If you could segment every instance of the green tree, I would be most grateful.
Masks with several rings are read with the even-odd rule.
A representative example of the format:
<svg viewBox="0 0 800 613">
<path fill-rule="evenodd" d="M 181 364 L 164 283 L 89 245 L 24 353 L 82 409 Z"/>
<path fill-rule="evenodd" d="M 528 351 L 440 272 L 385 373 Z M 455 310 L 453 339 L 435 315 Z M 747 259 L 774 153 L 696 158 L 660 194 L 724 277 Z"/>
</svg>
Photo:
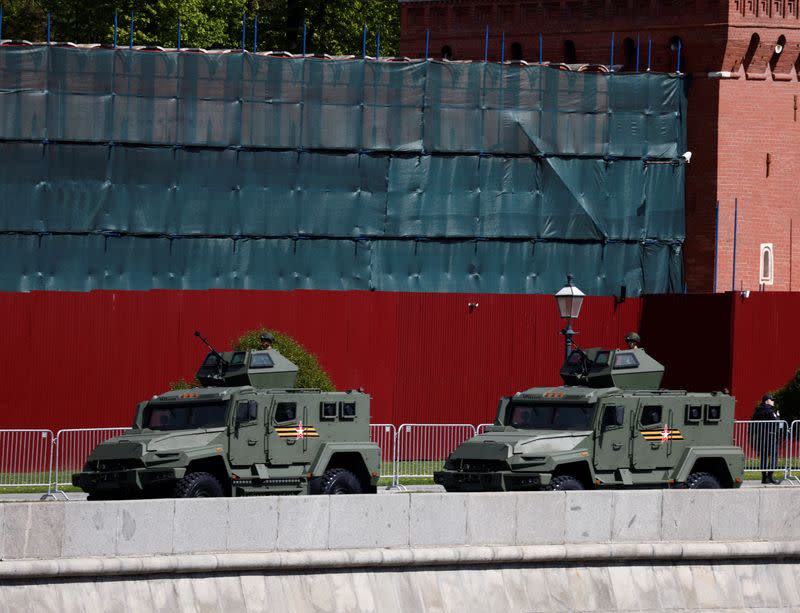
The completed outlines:
<svg viewBox="0 0 800 613">
<path fill-rule="evenodd" d="M 775 399 L 776 406 L 780 413 L 781 419 L 791 422 L 800 418 L 800 370 L 798 370 L 792 378 L 781 388 L 771 393 Z"/>
<path fill-rule="evenodd" d="M 367 25 L 367 54 L 375 56 L 377 49 L 377 34 L 380 33 L 380 52 L 382 56 L 397 55 L 399 40 L 399 6 L 397 0 L 333 0 L 323 1 L 315 0 L 305 2 L 304 18 L 309 25 L 309 47 L 312 51 L 333 54 L 361 54 L 363 41 L 363 26 Z"/>
<path fill-rule="evenodd" d="M 299 343 L 291 337 L 280 332 L 272 331 L 275 340 L 272 346 L 279 352 L 298 366 L 298 374 L 295 384 L 295 388 L 315 388 L 325 391 L 334 391 L 335 388 L 329 376 L 321 366 L 316 356 L 308 351 Z M 235 351 L 253 350 L 260 349 L 260 335 L 269 331 L 262 327 L 242 334 L 232 345 Z M 201 386 L 197 379 L 193 378 L 191 380 L 181 379 L 169 383 L 169 388 L 173 390 L 194 388 Z"/>
<path fill-rule="evenodd" d="M 287 335 L 276 331 L 272 331 L 274 338 L 273 347 L 298 366 L 298 376 L 295 384 L 295 388 L 317 388 L 324 391 L 331 391 L 335 389 L 331 379 L 321 366 L 316 356 L 308 351 L 294 339 Z M 260 335 L 269 331 L 265 327 L 246 332 L 233 343 L 234 350 L 251 350 L 260 348 Z"/>
<path fill-rule="evenodd" d="M 109 43 L 113 41 L 114 12 L 118 14 L 118 45 L 125 46 L 129 40 L 131 10 L 134 14 L 134 45 L 177 46 L 177 25 L 180 18 L 182 47 L 225 48 L 239 48 L 242 41 L 242 19 L 246 15 L 245 46 L 252 51 L 254 40 L 254 22 L 258 19 L 258 51 L 273 50 L 302 51 L 303 23 L 307 24 L 307 49 L 308 53 L 360 54 L 362 49 L 362 29 L 365 23 L 368 29 L 367 53 L 375 55 L 377 32 L 381 37 L 381 55 L 397 54 L 399 35 L 399 6 L 397 0 L 330 0 L 326 2 L 321 0 L 120 0 L 4 0 L 3 38 L 39 41 L 46 40 L 47 13 L 51 13 L 51 40 L 81 43 Z"/>
</svg>

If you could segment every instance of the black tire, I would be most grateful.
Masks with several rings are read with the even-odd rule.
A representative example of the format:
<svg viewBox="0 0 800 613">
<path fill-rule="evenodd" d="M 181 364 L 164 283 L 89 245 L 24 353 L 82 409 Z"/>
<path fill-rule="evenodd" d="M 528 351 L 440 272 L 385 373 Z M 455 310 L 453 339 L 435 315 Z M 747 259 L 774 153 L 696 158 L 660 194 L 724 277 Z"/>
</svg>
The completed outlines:
<svg viewBox="0 0 800 613">
<path fill-rule="evenodd" d="M 709 473 L 701 472 L 693 473 L 688 476 L 686 480 L 686 487 L 690 489 L 720 489 L 721 487 L 720 483 L 717 478 Z"/>
<path fill-rule="evenodd" d="M 214 497 L 224 497 L 224 490 L 218 479 L 209 473 L 203 472 L 195 472 L 187 475 L 177 482 L 174 493 L 177 498 Z"/>
<path fill-rule="evenodd" d="M 568 475 L 561 475 L 553 478 L 547 489 L 553 491 L 582 490 L 585 489 L 582 483 L 577 479 Z"/>
<path fill-rule="evenodd" d="M 362 487 L 359 481 L 353 473 L 343 468 L 334 468 L 326 471 L 320 479 L 318 483 L 318 492 L 321 494 L 331 495 L 346 494 L 357 494 L 362 492 Z"/>
</svg>

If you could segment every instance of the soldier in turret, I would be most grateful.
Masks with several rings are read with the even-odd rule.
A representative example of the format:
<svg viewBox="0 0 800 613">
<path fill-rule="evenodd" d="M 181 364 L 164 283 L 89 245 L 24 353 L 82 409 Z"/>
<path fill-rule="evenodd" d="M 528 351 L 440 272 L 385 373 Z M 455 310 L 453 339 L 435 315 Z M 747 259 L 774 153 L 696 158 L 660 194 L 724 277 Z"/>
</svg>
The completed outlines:
<svg viewBox="0 0 800 613">
<path fill-rule="evenodd" d="M 274 342 L 274 335 L 270 332 L 265 332 L 260 335 L 260 349 L 263 350 L 271 349 Z"/>
<path fill-rule="evenodd" d="M 632 331 L 626 335 L 625 339 L 624 339 L 627 344 L 629 349 L 635 349 L 640 348 L 641 339 L 638 333 Z"/>
</svg>

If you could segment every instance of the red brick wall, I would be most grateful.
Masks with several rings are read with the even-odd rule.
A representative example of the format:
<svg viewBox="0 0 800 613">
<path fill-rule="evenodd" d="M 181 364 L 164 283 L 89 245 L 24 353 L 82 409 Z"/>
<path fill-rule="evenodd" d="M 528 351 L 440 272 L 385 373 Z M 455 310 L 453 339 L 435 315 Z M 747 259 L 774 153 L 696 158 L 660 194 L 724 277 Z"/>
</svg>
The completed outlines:
<svg viewBox="0 0 800 613">
<path fill-rule="evenodd" d="M 616 0 L 532 0 L 528 2 L 407 2 L 401 4 L 401 53 L 416 57 L 424 56 L 426 30 L 430 29 L 430 58 L 439 58 L 443 45 L 451 46 L 455 59 L 483 59 L 485 25 L 490 25 L 489 61 L 501 58 L 501 33 L 505 32 L 506 60 L 515 41 L 522 45 L 524 60 L 538 62 L 538 32 L 542 32 L 544 61 L 564 61 L 564 40 L 574 41 L 578 63 L 610 63 L 611 32 L 615 32 L 615 64 L 624 64 L 623 40 L 640 36 L 640 69 L 647 67 L 648 39 L 652 39 L 652 70 L 675 70 L 676 57 L 667 44 L 674 35 L 683 39 L 682 71 L 692 74 L 689 88 L 688 145 L 694 156 L 686 174 L 686 214 L 685 273 L 689 292 L 713 291 L 717 258 L 716 291 L 759 289 L 760 243 L 773 243 L 775 260 L 774 283 L 765 290 L 793 290 L 798 269 L 794 223 L 800 220 L 800 138 L 800 126 L 794 106 L 800 106 L 800 84 L 796 75 L 800 60 L 800 0 L 637 0 L 633 3 Z M 733 276 L 734 201 L 738 196 L 740 204 L 736 251 L 736 280 Z M 781 35 L 787 40 L 782 54 L 773 59 L 774 47 Z M 708 73 L 731 72 L 736 78 L 709 78 Z M 715 250 L 717 229 L 716 201 L 719 201 L 719 249 Z M 759 34 L 759 43 L 749 52 L 753 33 Z M 767 153 L 771 158 L 769 178 L 766 174 Z"/>
<path fill-rule="evenodd" d="M 764 287 L 768 290 L 791 290 L 799 286 L 794 278 L 799 272 L 795 241 L 789 242 L 800 217 L 800 116 L 795 118 L 795 99 L 800 100 L 800 84 L 796 80 L 788 82 L 754 81 L 741 78 L 722 80 L 719 84 L 718 198 L 720 202 L 720 289 L 731 289 L 733 274 L 733 221 L 735 198 L 739 199 L 739 213 L 737 233 L 735 289 L 759 289 L 760 243 L 772 243 L 774 247 L 774 285 Z M 767 177 L 767 155 L 771 157 Z"/>
<path fill-rule="evenodd" d="M 539 58 L 538 33 L 542 33 L 544 61 L 563 62 L 564 40 L 575 41 L 578 62 L 608 64 L 611 58 L 611 32 L 615 32 L 615 63 L 624 63 L 623 40 L 628 37 L 635 41 L 639 34 L 641 42 L 641 68 L 647 67 L 648 38 L 652 39 L 652 69 L 662 70 L 675 69 L 675 54 L 667 48 L 671 36 L 681 36 L 695 58 L 720 63 L 724 49 L 726 12 L 724 1 L 688 0 L 682 5 L 672 0 L 636 0 L 636 9 L 629 10 L 626 2 L 595 0 L 542 0 L 526 2 L 505 3 L 477 2 L 410 2 L 401 4 L 401 54 L 415 57 L 424 57 L 426 30 L 430 30 L 430 58 L 439 58 L 444 45 L 451 46 L 455 59 L 484 59 L 486 25 L 490 28 L 488 60 L 497 62 L 501 57 L 501 33 L 505 32 L 506 60 L 513 42 L 519 42 L 523 49 L 523 59 L 536 62 Z"/>
</svg>

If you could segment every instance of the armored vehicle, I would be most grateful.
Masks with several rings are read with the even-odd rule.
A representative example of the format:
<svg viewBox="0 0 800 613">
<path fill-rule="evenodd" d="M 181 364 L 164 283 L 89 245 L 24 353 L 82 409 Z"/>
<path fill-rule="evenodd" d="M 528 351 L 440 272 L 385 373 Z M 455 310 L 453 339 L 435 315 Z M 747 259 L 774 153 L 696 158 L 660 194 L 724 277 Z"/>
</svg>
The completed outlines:
<svg viewBox="0 0 800 613">
<path fill-rule="evenodd" d="M 336 392 L 292 388 L 299 368 L 274 349 L 217 353 L 209 344 L 210 350 L 196 375 L 202 387 L 166 392 L 138 404 L 132 429 L 124 435 L 101 443 L 90 455 L 82 472 L 73 475 L 72 483 L 90 494 L 91 499 L 173 496 L 180 497 L 203 497 L 269 494 L 329 494 L 375 492 L 380 470 L 380 450 L 369 437 L 370 397 L 358 391 Z"/>
<path fill-rule="evenodd" d="M 434 474 L 434 480 L 450 491 L 533 490 L 567 490 L 620 487 L 682 487 L 697 488 L 740 487 L 745 463 L 742 449 L 733 445 L 734 398 L 725 393 L 694 393 L 659 389 L 665 368 L 640 348 L 625 350 L 573 350 L 561 368 L 564 386 L 532 388 L 500 400 L 495 421 L 485 432 L 463 443 L 447 458 L 443 470 Z"/>
</svg>

